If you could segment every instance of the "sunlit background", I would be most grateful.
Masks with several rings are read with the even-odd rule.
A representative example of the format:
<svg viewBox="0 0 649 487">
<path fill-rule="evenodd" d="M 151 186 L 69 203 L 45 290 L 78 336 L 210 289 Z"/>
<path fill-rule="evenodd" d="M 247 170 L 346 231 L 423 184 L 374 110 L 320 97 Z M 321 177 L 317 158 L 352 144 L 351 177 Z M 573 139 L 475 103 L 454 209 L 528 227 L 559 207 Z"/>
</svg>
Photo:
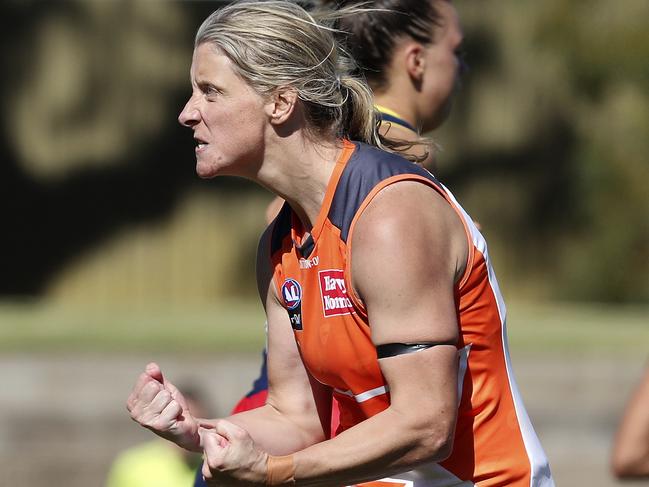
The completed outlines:
<svg viewBox="0 0 649 487">
<path fill-rule="evenodd" d="M 218 2 L 68 0 L 64 2 L 13 0 L 1 5 L 0 190 L 2 225 L 0 245 L 0 485 L 77 487 L 102 484 L 115 453 L 150 437 L 127 418 L 123 403 L 145 362 L 155 358 L 173 379 L 191 381 L 207 391 L 214 413 L 225 414 L 255 377 L 263 344 L 263 314 L 257 302 L 254 280 L 254 256 L 269 194 L 247 182 L 231 179 L 200 181 L 194 174 L 193 140 L 175 120 L 189 92 L 188 74 L 195 29 Z M 554 469 L 558 486 L 616 486 L 607 468 L 610 442 L 625 401 L 649 356 L 649 2 L 643 0 L 455 1 L 466 35 L 468 72 L 448 123 L 434 137 L 441 146 L 438 175 L 483 228 L 509 308 L 508 326 L 515 370 L 526 404 Z"/>
</svg>

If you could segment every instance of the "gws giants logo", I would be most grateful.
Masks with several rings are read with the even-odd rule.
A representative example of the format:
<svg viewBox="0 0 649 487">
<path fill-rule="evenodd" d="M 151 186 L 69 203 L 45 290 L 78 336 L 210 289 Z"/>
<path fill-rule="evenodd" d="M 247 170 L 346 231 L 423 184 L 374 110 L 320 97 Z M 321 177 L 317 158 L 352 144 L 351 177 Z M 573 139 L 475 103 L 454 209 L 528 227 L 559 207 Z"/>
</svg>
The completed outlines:
<svg viewBox="0 0 649 487">
<path fill-rule="evenodd" d="M 302 294 L 302 289 L 300 285 L 296 280 L 288 278 L 284 282 L 281 289 L 281 292 L 293 329 L 298 330 L 302 330 L 301 304 Z"/>
<path fill-rule="evenodd" d="M 319 277 L 324 316 L 329 317 L 354 313 L 353 305 L 348 297 L 343 270 L 325 270 L 319 272 Z"/>
</svg>

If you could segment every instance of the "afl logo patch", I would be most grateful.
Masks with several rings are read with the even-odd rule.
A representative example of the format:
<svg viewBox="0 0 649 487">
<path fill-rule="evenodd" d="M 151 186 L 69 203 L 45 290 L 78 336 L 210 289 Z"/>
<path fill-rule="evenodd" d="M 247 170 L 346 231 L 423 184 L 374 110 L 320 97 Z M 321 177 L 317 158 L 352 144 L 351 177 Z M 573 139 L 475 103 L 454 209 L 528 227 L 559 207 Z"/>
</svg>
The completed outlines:
<svg viewBox="0 0 649 487">
<path fill-rule="evenodd" d="M 301 302 L 302 293 L 302 289 L 299 283 L 295 280 L 289 278 L 284 281 L 281 292 L 286 306 L 288 310 L 293 310 L 300 306 Z"/>
</svg>

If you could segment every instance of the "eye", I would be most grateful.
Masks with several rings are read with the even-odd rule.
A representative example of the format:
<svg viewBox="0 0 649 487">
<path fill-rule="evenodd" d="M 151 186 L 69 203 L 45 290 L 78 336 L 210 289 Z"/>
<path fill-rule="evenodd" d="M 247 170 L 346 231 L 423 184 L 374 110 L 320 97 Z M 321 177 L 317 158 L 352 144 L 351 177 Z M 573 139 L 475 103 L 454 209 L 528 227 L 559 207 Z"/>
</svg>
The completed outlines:
<svg viewBox="0 0 649 487">
<path fill-rule="evenodd" d="M 222 93 L 217 87 L 209 83 L 203 83 L 205 84 L 200 84 L 199 87 L 201 91 L 208 99 L 216 97 Z"/>
</svg>

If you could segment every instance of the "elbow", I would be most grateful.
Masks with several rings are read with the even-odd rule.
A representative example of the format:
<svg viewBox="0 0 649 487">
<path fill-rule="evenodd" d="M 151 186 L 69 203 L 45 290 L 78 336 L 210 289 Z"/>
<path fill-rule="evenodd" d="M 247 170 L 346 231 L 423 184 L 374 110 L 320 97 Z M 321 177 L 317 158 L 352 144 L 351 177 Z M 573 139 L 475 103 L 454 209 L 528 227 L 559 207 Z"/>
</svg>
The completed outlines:
<svg viewBox="0 0 649 487">
<path fill-rule="evenodd" d="M 624 457 L 618 455 L 613 458 L 611 462 L 611 471 L 616 478 L 621 480 L 626 479 L 631 479 L 649 477 L 649 459 Z"/>
<path fill-rule="evenodd" d="M 451 454 L 453 450 L 453 446 L 455 429 L 455 417 L 447 421 L 441 422 L 437 421 L 434 425 L 428 425 L 420 428 L 418 436 L 419 440 L 416 449 L 417 453 L 414 463 L 418 465 L 421 464 L 435 462 L 440 462 L 448 458 Z"/>
<path fill-rule="evenodd" d="M 428 461 L 435 462 L 440 462 L 447 459 L 451 455 L 453 448 L 453 442 L 454 436 L 452 431 L 446 434 L 435 435 L 430 442 L 427 449 L 428 451 Z"/>
</svg>

